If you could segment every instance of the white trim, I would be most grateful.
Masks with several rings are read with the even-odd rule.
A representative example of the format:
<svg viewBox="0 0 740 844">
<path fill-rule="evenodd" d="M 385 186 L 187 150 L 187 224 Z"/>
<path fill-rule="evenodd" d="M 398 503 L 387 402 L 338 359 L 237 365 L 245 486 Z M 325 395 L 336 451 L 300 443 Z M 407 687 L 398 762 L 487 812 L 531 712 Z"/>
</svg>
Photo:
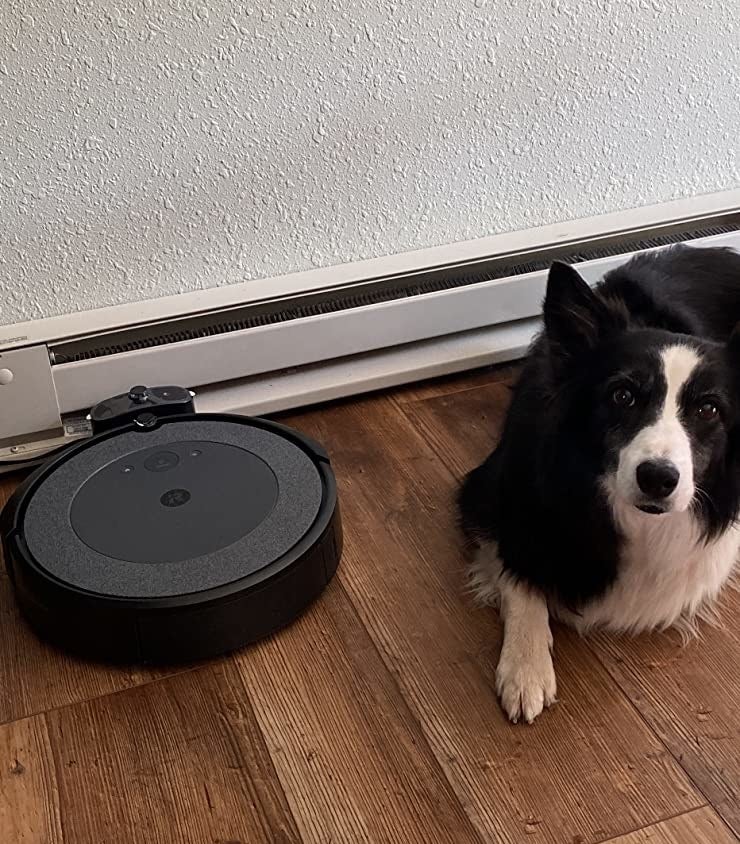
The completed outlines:
<svg viewBox="0 0 740 844">
<path fill-rule="evenodd" d="M 325 268 L 311 270 L 137 302 L 0 327 L 0 349 L 57 341 L 61 339 L 113 330 L 128 325 L 149 323 L 186 315 L 349 285 L 366 280 L 502 255 L 526 252 L 564 243 L 607 236 L 636 229 L 670 225 L 683 220 L 696 220 L 740 209 L 740 189 L 711 194 L 540 227 Z"/>
<path fill-rule="evenodd" d="M 271 373 L 254 378 L 201 388 L 196 395 L 196 410 L 201 412 L 235 413 L 245 415 L 267 415 L 441 376 L 518 359 L 525 353 L 539 325 L 539 320 L 534 319 L 511 326 L 498 326 L 410 345 L 287 372 Z M 35 447 L 41 460 L 48 451 L 89 434 L 73 430 L 62 440 L 31 444 L 20 454 L 26 461 L 32 456 L 30 449 Z M 13 470 L 19 466 L 8 458 L 0 459 L 0 476 Z"/>
<path fill-rule="evenodd" d="M 282 372 L 251 379 L 203 388 L 196 393 L 196 410 L 200 412 L 224 412 L 251 415 L 266 415 L 313 405 L 409 383 L 453 374 L 490 365 L 516 360 L 524 355 L 539 326 L 539 320 L 534 319 L 513 325 L 492 327 L 392 349 L 384 349 L 374 353 L 344 360 L 333 361 L 291 372 Z"/>
<path fill-rule="evenodd" d="M 270 325 L 55 366 L 52 370 L 62 413 L 72 412 L 94 404 L 103 395 L 125 392 L 134 383 L 180 384 L 192 388 L 207 384 L 260 375 L 424 341 L 436 337 L 478 329 L 495 323 L 502 324 L 534 316 L 539 312 L 545 273 L 533 273 L 525 276 L 440 292 Z"/>
<path fill-rule="evenodd" d="M 104 397 L 124 392 L 134 383 L 178 384 L 191 388 L 272 373 L 368 353 L 539 316 L 548 272 L 544 270 L 453 289 L 275 324 L 55 366 L 51 368 L 62 414 L 86 409 Z M 578 268 L 589 283 L 598 280 L 604 273 L 629 259 L 629 253 L 581 263 Z M 733 245 L 740 248 L 740 232 L 691 241 L 693 245 Z"/>
</svg>

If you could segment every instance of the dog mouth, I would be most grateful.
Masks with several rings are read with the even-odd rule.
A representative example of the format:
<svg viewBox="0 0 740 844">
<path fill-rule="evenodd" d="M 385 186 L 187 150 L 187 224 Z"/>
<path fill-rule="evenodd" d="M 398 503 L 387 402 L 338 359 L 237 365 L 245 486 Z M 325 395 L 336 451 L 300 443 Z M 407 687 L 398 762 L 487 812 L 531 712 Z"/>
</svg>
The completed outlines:
<svg viewBox="0 0 740 844">
<path fill-rule="evenodd" d="M 667 511 L 667 509 L 658 505 L 654 504 L 643 504 L 639 505 L 636 505 L 637 509 L 646 514 L 653 515 L 664 515 Z"/>
</svg>

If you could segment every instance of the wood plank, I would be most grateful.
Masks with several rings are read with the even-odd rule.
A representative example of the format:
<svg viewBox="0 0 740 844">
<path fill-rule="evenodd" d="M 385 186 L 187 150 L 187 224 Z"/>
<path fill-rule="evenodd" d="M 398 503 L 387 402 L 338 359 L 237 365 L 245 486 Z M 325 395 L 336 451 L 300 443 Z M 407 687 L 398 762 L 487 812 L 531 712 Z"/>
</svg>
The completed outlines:
<svg viewBox="0 0 740 844">
<path fill-rule="evenodd" d="M 531 728 L 514 728 L 503 719 L 493 691 L 493 660 L 498 647 L 498 626 L 493 613 L 473 610 L 461 594 L 462 558 L 453 505 L 456 482 L 427 442 L 425 430 L 406 420 L 392 400 L 381 397 L 294 418 L 294 424 L 323 441 L 329 449 L 339 477 L 346 535 L 346 551 L 339 576 L 421 725 L 435 754 L 481 836 L 488 841 L 596 842 L 699 806 L 703 802 L 677 764 L 645 726 L 593 654 L 575 636 L 557 633 L 557 656 L 562 702 Z M 466 448 L 464 415 L 454 428 L 459 452 Z"/>
<path fill-rule="evenodd" d="M 231 842 L 282 844 L 301 841 L 249 703 L 249 694 L 238 672 L 226 662 L 93 701 L 57 710 L 46 715 L 58 777 L 62 823 L 65 842 L 104 842 L 112 844 Z"/>
<path fill-rule="evenodd" d="M 26 475 L 23 473 L 13 473 L 4 476 L 0 476 L 0 509 L 2 509 L 10 497 L 17 486 L 23 479 Z"/>
<path fill-rule="evenodd" d="M 53 760 L 44 717 L 22 720 L 0 727 L 0 828 L 2 841 L 14 844 L 55 844 L 63 841 Z"/>
<path fill-rule="evenodd" d="M 729 831 L 718 816 L 709 808 L 703 808 L 613 840 L 606 844 L 736 844 L 737 840 Z"/>
<path fill-rule="evenodd" d="M 632 640 L 601 636 L 594 640 L 593 648 L 622 688 L 704 795 L 740 839 L 740 720 L 737 715 L 740 696 L 740 597 L 733 589 L 727 589 L 720 604 L 722 627 L 717 630 L 704 625 L 699 639 L 684 647 L 675 634 L 645 636 Z"/>
<path fill-rule="evenodd" d="M 432 398 L 438 398 L 495 384 L 500 384 L 509 388 L 520 370 L 520 365 L 516 363 L 485 367 L 460 374 L 428 380 L 404 386 L 389 393 L 392 399 L 402 405 Z"/>
<path fill-rule="evenodd" d="M 157 669 L 123 667 L 115 668 L 73 658 L 40 641 L 28 627 L 19 612 L 0 549 L 0 679 L 0 724 L 76 702 L 89 699 L 146 683 L 173 672 Z M 3 505 L 21 479 L 20 475 L 13 475 L 0 481 L 0 505 Z"/>
<path fill-rule="evenodd" d="M 508 383 L 492 382 L 479 387 L 413 401 L 396 402 L 404 414 L 422 435 L 429 447 L 433 449 L 440 459 L 453 473 L 457 479 L 462 479 L 465 474 L 485 459 L 494 447 L 496 438 L 502 427 L 510 400 L 511 392 Z"/>
<path fill-rule="evenodd" d="M 482 844 L 433 757 L 417 721 L 412 716 L 339 583 L 335 582 L 310 612 L 280 636 L 237 657 L 237 663 L 253 698 L 253 706 L 305 842 L 378 842 Z"/>
</svg>

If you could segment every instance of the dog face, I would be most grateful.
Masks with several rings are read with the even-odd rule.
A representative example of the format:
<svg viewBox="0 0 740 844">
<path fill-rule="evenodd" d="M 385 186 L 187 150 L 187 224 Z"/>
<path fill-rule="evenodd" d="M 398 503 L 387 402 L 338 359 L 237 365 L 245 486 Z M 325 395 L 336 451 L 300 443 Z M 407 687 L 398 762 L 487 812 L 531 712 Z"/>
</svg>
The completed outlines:
<svg viewBox="0 0 740 844">
<path fill-rule="evenodd" d="M 568 423 L 578 434 L 585 454 L 613 506 L 632 507 L 650 515 L 684 511 L 698 503 L 710 504 L 717 477 L 727 466 L 730 441 L 737 424 L 737 392 L 733 376 L 733 360 L 740 357 L 730 344 L 727 348 L 669 332 L 632 326 L 625 311 L 596 295 L 572 268 L 556 264 L 550 274 L 545 305 L 546 334 L 556 366 L 555 379 L 568 394 L 568 407 L 573 411 Z"/>
<path fill-rule="evenodd" d="M 610 496 L 621 504 L 631 505 L 649 514 L 687 510 L 699 495 L 706 493 L 709 477 L 713 470 L 724 463 L 730 430 L 735 424 L 730 374 L 721 352 L 705 344 L 689 344 L 673 337 L 646 331 L 635 331 L 622 338 L 615 350 L 629 360 L 627 345 L 633 349 L 632 366 L 619 366 L 605 383 L 606 389 L 601 398 L 602 410 L 594 415 L 594 436 L 603 431 L 604 453 L 604 485 Z"/>
</svg>

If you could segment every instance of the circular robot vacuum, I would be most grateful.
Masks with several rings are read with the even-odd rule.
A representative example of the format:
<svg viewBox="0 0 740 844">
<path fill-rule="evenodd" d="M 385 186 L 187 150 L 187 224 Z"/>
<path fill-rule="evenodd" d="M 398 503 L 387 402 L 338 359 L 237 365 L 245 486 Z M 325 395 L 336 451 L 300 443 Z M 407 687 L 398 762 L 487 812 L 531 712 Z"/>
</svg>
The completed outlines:
<svg viewBox="0 0 740 844">
<path fill-rule="evenodd" d="M 268 636 L 292 621 L 320 594 L 338 568 L 342 539 L 335 480 L 327 455 L 320 446 L 287 427 L 259 419 L 194 412 L 191 393 L 178 387 L 138 388 L 100 404 L 91 413 L 93 437 L 52 457 L 20 486 L 2 513 L 2 531 L 6 563 L 22 613 L 40 636 L 62 647 L 97 658 L 126 662 L 169 663 L 204 659 Z"/>
</svg>

